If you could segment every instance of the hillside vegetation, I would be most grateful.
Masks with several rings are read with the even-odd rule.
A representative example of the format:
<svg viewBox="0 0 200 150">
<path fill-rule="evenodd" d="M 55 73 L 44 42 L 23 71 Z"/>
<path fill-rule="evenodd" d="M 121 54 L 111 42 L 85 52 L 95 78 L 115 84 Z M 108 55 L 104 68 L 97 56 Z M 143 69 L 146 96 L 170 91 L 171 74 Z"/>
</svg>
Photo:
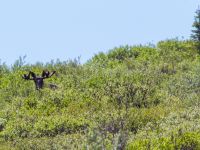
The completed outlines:
<svg viewBox="0 0 200 150">
<path fill-rule="evenodd" d="M 130 150 L 135 149 L 141 150 L 176 149 L 200 149 L 200 58 L 197 49 L 192 41 L 181 41 L 174 39 L 160 42 L 156 45 L 122 46 L 111 50 L 106 53 L 98 53 L 85 64 L 80 64 L 78 60 L 63 62 L 58 60 L 45 64 L 37 63 L 33 65 L 26 65 L 21 57 L 11 68 L 2 63 L 0 69 L 0 149 L 25 149 L 29 150 L 44 149 L 60 150 L 69 149 L 87 149 L 91 150 L 98 149 L 126 149 Z M 45 80 L 46 87 L 39 91 L 35 89 L 34 82 L 23 80 L 21 76 L 31 70 L 41 75 L 42 70 L 56 71 L 56 74 L 50 78 Z M 47 87 L 49 83 L 57 84 L 58 88 L 53 90 Z"/>
</svg>

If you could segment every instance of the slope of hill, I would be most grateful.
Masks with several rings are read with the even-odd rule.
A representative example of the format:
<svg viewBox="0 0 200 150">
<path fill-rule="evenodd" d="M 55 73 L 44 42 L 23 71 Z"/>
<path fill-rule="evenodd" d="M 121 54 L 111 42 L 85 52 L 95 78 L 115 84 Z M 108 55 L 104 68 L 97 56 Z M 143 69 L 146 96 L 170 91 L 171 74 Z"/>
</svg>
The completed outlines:
<svg viewBox="0 0 200 150">
<path fill-rule="evenodd" d="M 200 148 L 200 102 L 199 98 L 200 94 L 200 59 L 196 49 L 192 41 L 182 41 L 176 40 L 168 40 L 159 42 L 156 46 L 152 45 L 142 46 L 124 46 L 110 50 L 106 53 L 100 53 L 95 56 L 85 64 L 80 64 L 78 60 L 63 62 L 58 61 L 45 64 L 25 65 L 22 59 L 17 60 L 11 69 L 4 64 L 0 65 L 0 143 L 4 149 L 115 149 L 196 149 Z M 40 91 L 36 91 L 33 82 L 22 80 L 21 75 L 31 70 L 37 73 L 41 73 L 44 70 L 56 70 L 56 75 L 49 79 L 45 80 L 46 87 Z M 48 83 L 53 83 L 57 85 L 59 89 L 53 90 L 48 88 Z"/>
</svg>

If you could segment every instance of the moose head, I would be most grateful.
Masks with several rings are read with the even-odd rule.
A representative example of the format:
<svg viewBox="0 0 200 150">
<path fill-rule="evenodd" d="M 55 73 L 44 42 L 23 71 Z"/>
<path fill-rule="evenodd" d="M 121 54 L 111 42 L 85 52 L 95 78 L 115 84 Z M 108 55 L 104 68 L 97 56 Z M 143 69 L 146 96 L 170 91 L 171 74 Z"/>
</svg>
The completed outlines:
<svg viewBox="0 0 200 150">
<path fill-rule="evenodd" d="M 35 73 L 31 71 L 30 70 L 28 74 L 29 75 L 25 74 L 21 77 L 26 80 L 33 80 L 35 84 L 36 88 L 36 90 L 38 90 L 42 88 L 43 88 L 44 82 L 43 80 L 47 78 L 49 78 L 53 75 L 54 75 L 56 71 L 54 71 L 51 73 L 48 71 L 44 71 L 43 69 L 42 76 L 41 77 L 37 77 Z"/>
</svg>

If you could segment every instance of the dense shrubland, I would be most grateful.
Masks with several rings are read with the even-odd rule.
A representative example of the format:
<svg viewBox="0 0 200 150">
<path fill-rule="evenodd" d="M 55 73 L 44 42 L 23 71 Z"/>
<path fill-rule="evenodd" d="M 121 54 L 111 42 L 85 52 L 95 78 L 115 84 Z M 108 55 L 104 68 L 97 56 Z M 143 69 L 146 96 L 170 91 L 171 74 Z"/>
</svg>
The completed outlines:
<svg viewBox="0 0 200 150">
<path fill-rule="evenodd" d="M 0 64 L 0 144 L 2 149 L 145 149 L 200 149 L 200 102 L 199 98 L 200 94 L 200 57 L 193 41 L 181 41 L 174 39 L 160 42 L 156 45 L 124 46 L 112 49 L 106 53 L 98 53 L 85 64 L 80 64 L 78 59 L 62 62 L 58 60 L 46 64 L 38 63 L 31 65 L 25 63 L 23 58 L 18 59 L 12 67 L 8 67 L 5 63 Z M 33 82 L 23 80 L 20 76 L 31 70 L 37 73 L 41 73 L 44 69 L 57 71 L 56 75 L 49 79 L 45 80 L 46 87 L 39 91 L 35 90 Z M 49 83 L 57 84 L 58 89 L 54 90 L 48 88 Z"/>
</svg>

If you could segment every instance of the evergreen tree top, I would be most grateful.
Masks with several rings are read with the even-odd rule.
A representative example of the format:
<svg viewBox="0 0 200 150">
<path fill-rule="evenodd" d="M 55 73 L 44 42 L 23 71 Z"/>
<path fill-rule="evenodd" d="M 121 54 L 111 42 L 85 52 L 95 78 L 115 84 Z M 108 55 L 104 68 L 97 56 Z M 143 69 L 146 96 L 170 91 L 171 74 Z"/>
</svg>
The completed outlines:
<svg viewBox="0 0 200 150">
<path fill-rule="evenodd" d="M 195 41 L 200 42 L 200 7 L 198 7 L 198 8 L 195 13 L 196 13 L 194 20 L 194 22 L 192 26 L 194 29 L 192 31 L 193 35 L 192 33 L 191 38 Z"/>
</svg>

